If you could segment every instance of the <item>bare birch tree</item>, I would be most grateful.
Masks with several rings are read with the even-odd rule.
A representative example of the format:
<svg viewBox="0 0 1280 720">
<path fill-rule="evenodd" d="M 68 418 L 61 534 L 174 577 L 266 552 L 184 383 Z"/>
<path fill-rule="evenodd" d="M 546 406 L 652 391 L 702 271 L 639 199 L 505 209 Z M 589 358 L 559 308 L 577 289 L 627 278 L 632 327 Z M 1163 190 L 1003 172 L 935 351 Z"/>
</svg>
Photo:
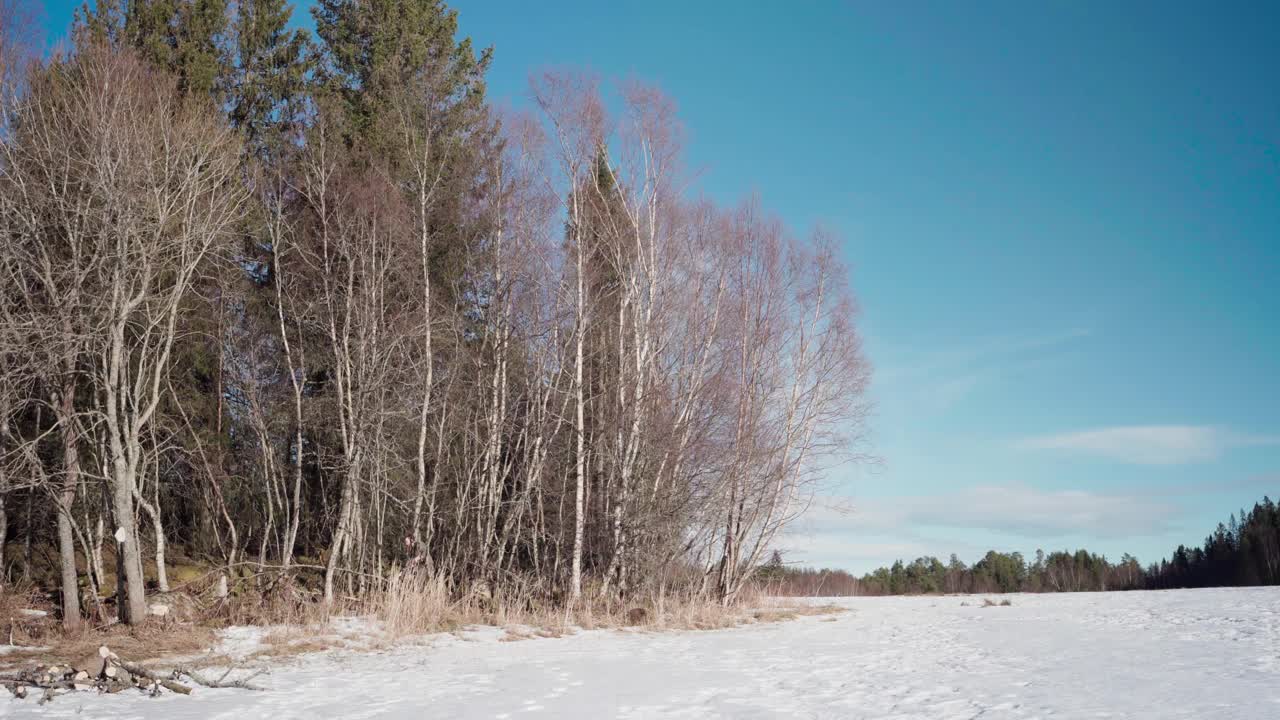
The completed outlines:
<svg viewBox="0 0 1280 720">
<path fill-rule="evenodd" d="M 245 191 L 236 184 L 239 153 L 236 138 L 224 124 L 192 104 L 183 104 L 172 83 L 123 52 L 89 47 L 58 71 L 65 72 L 72 114 L 80 123 L 64 141 L 83 152 L 75 169 L 85 205 L 91 209 L 91 230 L 103 255 L 93 282 L 99 295 L 96 310 L 105 333 L 96 339 L 95 382 L 102 398 L 116 537 L 125 583 L 122 619 L 138 623 L 146 614 L 142 562 L 134 509 L 147 448 L 147 434 L 164 393 L 182 300 L 205 263 L 228 241 L 245 200 Z"/>
</svg>

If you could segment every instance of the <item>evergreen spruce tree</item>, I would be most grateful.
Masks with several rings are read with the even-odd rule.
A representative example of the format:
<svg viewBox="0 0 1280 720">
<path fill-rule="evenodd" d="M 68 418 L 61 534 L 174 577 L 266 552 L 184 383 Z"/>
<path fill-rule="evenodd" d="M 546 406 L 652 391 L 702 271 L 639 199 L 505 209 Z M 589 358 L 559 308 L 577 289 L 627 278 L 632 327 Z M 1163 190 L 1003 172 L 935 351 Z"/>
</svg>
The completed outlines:
<svg viewBox="0 0 1280 720">
<path fill-rule="evenodd" d="M 123 33 L 120 37 L 121 44 L 134 48 L 147 61 L 158 67 L 173 70 L 175 63 L 174 34 L 177 11 L 177 0 L 122 0 L 124 6 L 123 15 Z"/>
<path fill-rule="evenodd" d="M 240 0 L 233 25 L 234 54 L 228 87 L 230 121 L 244 132 L 247 144 L 252 152 L 264 157 L 280 135 L 294 128 L 305 103 L 310 65 L 310 43 L 304 31 L 287 29 L 292 10 L 284 0 Z"/>
<path fill-rule="evenodd" d="M 228 13 L 227 0 L 184 0 L 176 6 L 172 42 L 174 54 L 172 68 L 179 78 L 180 86 L 189 96 L 200 98 L 209 97 L 220 107 L 226 90 L 226 81 L 230 67 L 230 60 L 226 44 L 228 25 Z"/>
<path fill-rule="evenodd" d="M 492 48 L 476 54 L 469 38 L 454 42 L 458 27 L 457 13 L 439 0 L 319 0 L 313 11 L 326 62 L 325 88 L 341 97 L 350 127 L 365 148 L 392 162 L 403 149 L 396 110 L 405 88 L 420 88 L 424 82 L 436 87 L 432 94 L 441 101 L 439 107 L 427 109 L 451 115 L 455 131 L 473 115 L 483 110 L 485 90 L 484 76 L 490 63 Z"/>
<path fill-rule="evenodd" d="M 486 289 L 462 286 L 485 281 L 464 274 L 466 244 L 486 236 L 485 225 L 493 218 L 469 205 L 479 198 L 493 197 L 492 163 L 501 146 L 497 126 L 486 105 L 484 76 L 490 64 L 492 49 L 476 53 L 469 38 L 454 41 L 458 26 L 457 13 L 438 0 L 320 0 L 313 10 L 320 47 L 316 84 L 317 102 L 326 107 L 338 106 L 351 148 L 405 189 L 410 199 L 417 191 L 411 163 L 422 159 L 413 152 L 429 146 L 435 187 L 425 221 L 433 238 L 431 269 L 441 303 L 471 303 L 459 313 L 468 318 L 484 318 Z"/>
<path fill-rule="evenodd" d="M 178 79 L 180 89 L 191 98 L 208 98 L 220 107 L 229 65 L 229 57 L 225 44 L 228 22 L 227 0 L 106 0 L 81 7 L 76 16 L 75 34 L 96 41 L 134 48 L 142 58 L 156 67 L 174 74 Z"/>
<path fill-rule="evenodd" d="M 92 6 L 88 3 L 83 4 L 74 14 L 72 33 L 76 47 L 84 47 L 89 43 L 102 43 L 114 45 L 123 42 L 126 8 L 123 0 L 97 0 Z"/>
</svg>

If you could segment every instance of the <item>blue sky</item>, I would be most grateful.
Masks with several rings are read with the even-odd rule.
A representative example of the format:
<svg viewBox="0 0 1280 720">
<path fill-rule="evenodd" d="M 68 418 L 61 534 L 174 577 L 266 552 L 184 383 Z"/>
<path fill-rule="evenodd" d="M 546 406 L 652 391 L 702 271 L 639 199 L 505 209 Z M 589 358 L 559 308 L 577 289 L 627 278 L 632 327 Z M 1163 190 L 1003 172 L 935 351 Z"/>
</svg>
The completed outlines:
<svg viewBox="0 0 1280 720">
<path fill-rule="evenodd" d="M 1275 3 L 1081 2 L 894 3 L 590 2 L 458 2 L 461 31 L 496 52 L 489 93 L 500 102 L 524 106 L 529 72 L 549 66 L 584 66 L 607 78 L 635 76 L 660 84 L 678 103 L 689 134 L 689 158 L 708 194 L 730 203 L 753 192 L 801 233 L 819 222 L 839 232 L 862 308 L 861 325 L 876 373 L 870 449 L 882 463 L 833 469 L 822 494 L 848 513 L 820 507 L 785 539 L 792 560 L 864 571 L 898 557 L 956 552 L 970 562 L 988 548 L 1023 550 L 1087 547 L 1114 557 L 1129 551 L 1148 563 L 1182 543 L 1197 543 L 1232 511 L 1280 491 L 1280 98 L 1280 7 Z M 48 25 L 58 35 L 69 19 L 71 3 L 47 3 Z"/>
</svg>

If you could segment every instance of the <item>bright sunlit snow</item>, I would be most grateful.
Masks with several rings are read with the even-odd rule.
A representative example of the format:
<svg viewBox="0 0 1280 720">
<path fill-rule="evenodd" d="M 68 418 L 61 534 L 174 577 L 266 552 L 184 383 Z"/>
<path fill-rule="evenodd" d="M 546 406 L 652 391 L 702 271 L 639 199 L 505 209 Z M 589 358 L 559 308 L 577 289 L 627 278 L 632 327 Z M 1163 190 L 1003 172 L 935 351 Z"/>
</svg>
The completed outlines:
<svg viewBox="0 0 1280 720">
<path fill-rule="evenodd" d="M 169 695 L 154 700 L 132 692 L 107 697 L 85 693 L 63 696 L 40 708 L 34 700 L 0 700 L 0 716 L 63 718 L 416 718 L 984 718 L 1280 718 L 1280 588 L 1010 596 L 1013 606 L 980 608 L 982 596 L 856 598 L 838 601 L 850 609 L 844 614 L 707 632 L 591 631 L 562 638 L 499 642 L 502 631 L 487 629 L 376 653 L 331 651 L 288 662 L 264 680 L 269 692 L 197 689 L 191 698 Z"/>
</svg>

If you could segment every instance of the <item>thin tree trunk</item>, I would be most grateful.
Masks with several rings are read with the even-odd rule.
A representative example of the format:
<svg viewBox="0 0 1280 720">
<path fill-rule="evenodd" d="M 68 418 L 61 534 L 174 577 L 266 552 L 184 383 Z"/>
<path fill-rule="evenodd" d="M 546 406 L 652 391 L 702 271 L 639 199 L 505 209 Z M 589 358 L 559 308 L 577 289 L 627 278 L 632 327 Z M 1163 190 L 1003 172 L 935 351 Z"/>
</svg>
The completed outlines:
<svg viewBox="0 0 1280 720">
<path fill-rule="evenodd" d="M 8 491 L 7 480 L 3 478 L 3 471 L 0 469 L 0 590 L 6 584 L 8 577 L 5 566 L 5 553 L 8 525 L 7 499 Z"/>
<path fill-rule="evenodd" d="M 146 610 L 144 577 L 137 531 L 134 519 L 133 490 L 136 480 L 122 458 L 114 463 L 117 481 L 113 490 L 113 511 L 116 528 L 118 574 L 122 572 L 124 596 L 120 605 L 122 622 L 130 624 L 141 622 L 145 617 Z"/>
<path fill-rule="evenodd" d="M 281 339 L 293 394 L 294 428 L 293 450 L 291 461 L 293 472 L 293 483 L 289 523 L 281 549 L 281 564 L 286 572 L 292 564 L 302 513 L 303 456 L 303 419 L 302 400 L 305 383 L 305 373 L 301 380 L 298 375 L 305 372 L 305 350 L 301 348 L 300 366 L 295 366 L 292 349 L 289 341 L 285 316 L 282 272 L 280 256 L 284 251 L 282 231 L 274 234 L 274 250 L 273 254 L 277 315 Z"/>
<path fill-rule="evenodd" d="M 8 497 L 10 489 L 10 483 L 5 463 L 0 460 L 0 590 L 8 580 L 5 562 L 6 557 L 8 522 Z M 13 443 L 9 427 L 10 405 L 7 391 L 0 399 L 0 459 L 5 456 Z M 8 388 L 0 388 L 0 392 L 4 392 Z"/>
<path fill-rule="evenodd" d="M 166 551 L 167 545 L 162 518 L 158 506 L 146 500 L 139 494 L 135 499 L 150 519 L 155 537 L 155 550 L 154 554 L 157 576 L 157 584 L 159 592 L 169 592 L 170 588 L 167 578 L 166 562 Z M 159 501 L 157 489 L 156 504 Z"/>
<path fill-rule="evenodd" d="M 419 168 L 419 251 L 423 289 L 423 322 L 425 377 L 421 400 L 416 463 L 417 477 L 417 490 L 413 507 L 412 526 L 413 539 L 416 552 L 423 552 L 421 532 L 421 515 L 427 484 L 427 471 L 426 455 L 428 432 L 428 417 L 431 405 L 434 377 L 433 325 L 432 308 L 432 288 L 429 263 L 430 239 L 427 217 L 427 213 L 435 183 L 428 189 L 425 180 L 424 168 Z"/>
<path fill-rule="evenodd" d="M 585 520 L 584 511 L 585 479 L 585 432 L 583 371 L 584 357 L 584 338 L 586 330 L 586 319 L 584 283 L 584 253 L 580 231 L 576 239 L 577 265 L 577 329 L 576 333 L 574 389 L 576 402 L 575 428 L 576 440 L 575 465 L 575 520 L 571 575 L 571 602 L 575 603 L 579 600 L 582 590 L 582 566 Z"/>
<path fill-rule="evenodd" d="M 354 512 L 355 499 L 354 494 L 355 468 L 350 466 L 344 476 L 337 524 L 331 544 L 324 577 L 324 599 L 326 603 L 333 602 L 333 582 L 340 558 L 350 547 L 352 516 Z"/>
<path fill-rule="evenodd" d="M 32 563 L 34 525 L 32 520 L 33 512 L 33 493 L 29 491 L 26 495 L 25 512 L 25 521 L 23 551 L 23 568 L 21 577 L 24 582 L 29 580 L 31 575 Z"/>
<path fill-rule="evenodd" d="M 74 414 L 75 393 L 74 378 L 63 383 L 59 407 L 58 418 L 63 446 L 63 477 L 58 499 L 57 526 L 62 594 L 63 626 L 69 630 L 79 628 L 81 621 L 81 613 L 77 571 L 75 557 L 75 540 L 72 525 L 72 512 L 76 491 L 79 484 L 80 466 L 78 446 L 78 430 Z"/>
</svg>

